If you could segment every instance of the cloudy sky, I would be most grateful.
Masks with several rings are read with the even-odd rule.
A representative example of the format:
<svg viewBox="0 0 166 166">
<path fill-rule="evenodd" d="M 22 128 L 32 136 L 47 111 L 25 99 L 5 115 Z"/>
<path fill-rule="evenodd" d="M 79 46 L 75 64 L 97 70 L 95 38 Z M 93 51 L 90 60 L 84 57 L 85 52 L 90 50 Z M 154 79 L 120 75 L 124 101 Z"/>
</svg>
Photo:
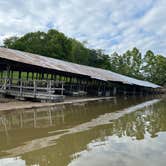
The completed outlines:
<svg viewBox="0 0 166 166">
<path fill-rule="evenodd" d="M 66 34 L 67 36 L 75 38 L 81 41 L 88 40 L 88 47 L 93 48 L 99 48 L 104 49 L 106 53 L 111 53 L 115 51 L 121 53 L 136 46 L 144 52 L 149 49 L 153 50 L 154 52 L 166 55 L 166 0 L 0 0 L 0 44 L 2 45 L 4 38 L 14 35 L 20 36 L 28 32 L 41 30 L 42 31 L 46 31 L 51 28 L 54 28 Z"/>
</svg>

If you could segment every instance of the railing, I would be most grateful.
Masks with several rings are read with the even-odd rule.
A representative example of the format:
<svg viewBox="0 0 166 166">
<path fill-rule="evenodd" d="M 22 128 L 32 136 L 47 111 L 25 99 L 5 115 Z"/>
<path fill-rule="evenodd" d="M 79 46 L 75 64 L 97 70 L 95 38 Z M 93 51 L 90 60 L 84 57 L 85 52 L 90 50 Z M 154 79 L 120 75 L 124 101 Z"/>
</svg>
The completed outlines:
<svg viewBox="0 0 166 166">
<path fill-rule="evenodd" d="M 46 93 L 52 95 L 50 94 L 55 94 L 55 92 L 58 92 L 59 95 L 59 92 L 62 96 L 63 95 L 64 89 L 64 82 L 60 81 L 48 80 L 29 80 L 17 79 L 5 78 L 1 78 L 0 81 L 0 89 L 6 91 L 19 91 L 20 95 L 21 94 L 24 92 L 30 92 L 34 94 L 34 95 L 38 93 Z"/>
</svg>

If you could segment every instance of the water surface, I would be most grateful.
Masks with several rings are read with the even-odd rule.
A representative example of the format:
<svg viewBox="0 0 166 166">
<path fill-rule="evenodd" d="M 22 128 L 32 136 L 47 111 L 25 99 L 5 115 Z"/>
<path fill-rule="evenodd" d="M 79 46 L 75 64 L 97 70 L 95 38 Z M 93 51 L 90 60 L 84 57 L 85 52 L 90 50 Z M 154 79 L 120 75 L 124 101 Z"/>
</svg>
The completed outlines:
<svg viewBox="0 0 166 166">
<path fill-rule="evenodd" d="M 0 166 L 10 165 L 15 166 L 35 165 L 44 166 L 48 165 L 55 166 L 87 166 L 123 166 L 145 166 L 149 165 L 154 166 L 166 166 L 166 99 L 145 97 L 143 98 L 118 98 L 113 100 L 98 102 L 94 102 L 77 105 L 72 105 L 39 109 L 13 111 L 0 113 Z"/>
</svg>

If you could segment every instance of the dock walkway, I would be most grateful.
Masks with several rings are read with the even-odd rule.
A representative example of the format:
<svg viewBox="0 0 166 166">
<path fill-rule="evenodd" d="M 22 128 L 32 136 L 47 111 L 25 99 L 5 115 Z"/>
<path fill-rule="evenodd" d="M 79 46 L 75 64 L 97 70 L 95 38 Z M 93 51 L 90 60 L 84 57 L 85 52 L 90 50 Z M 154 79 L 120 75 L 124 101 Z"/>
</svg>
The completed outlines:
<svg viewBox="0 0 166 166">
<path fill-rule="evenodd" d="M 56 81 L 50 80 L 32 80 L 12 79 L 8 79 L 2 78 L 4 79 L 0 79 L 0 94 L 7 96 L 12 96 L 16 98 L 17 99 L 23 100 L 26 99 L 31 99 L 37 101 L 45 101 L 54 102 L 63 101 L 64 99 L 63 90 L 64 92 L 63 83 L 63 82 Z"/>
<path fill-rule="evenodd" d="M 85 98 L 85 97 L 83 98 L 69 98 L 62 102 L 52 103 L 47 103 L 35 102 L 23 101 L 19 101 L 13 102 L 15 101 L 4 103 L 0 103 L 0 112 L 7 111 L 16 110 L 27 109 L 38 108 L 51 107 L 63 105 L 74 104 L 82 104 L 88 102 L 92 102 L 104 100 L 113 100 L 117 98 L 113 97 L 89 97 Z"/>
</svg>

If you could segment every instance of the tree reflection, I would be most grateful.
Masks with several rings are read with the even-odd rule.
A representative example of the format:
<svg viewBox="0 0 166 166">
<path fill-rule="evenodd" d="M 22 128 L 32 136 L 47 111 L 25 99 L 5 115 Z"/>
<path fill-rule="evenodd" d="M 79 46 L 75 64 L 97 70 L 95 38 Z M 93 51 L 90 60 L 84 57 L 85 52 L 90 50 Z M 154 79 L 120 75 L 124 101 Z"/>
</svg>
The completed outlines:
<svg viewBox="0 0 166 166">
<path fill-rule="evenodd" d="M 22 159 L 26 160 L 26 165 L 31 165 L 35 164 L 44 165 L 65 165 L 69 164 L 72 159 L 79 157 L 79 152 L 89 148 L 86 146 L 91 142 L 100 142 L 103 144 L 105 140 L 107 140 L 108 136 L 112 136 L 115 135 L 119 137 L 130 137 L 133 139 L 139 140 L 146 139 L 146 136 L 149 135 L 153 138 L 157 136 L 158 133 L 166 131 L 166 110 L 165 112 L 166 104 L 164 100 L 159 102 L 148 106 L 127 114 L 123 114 L 117 118 L 110 120 L 110 123 L 104 123 L 100 125 L 92 126 L 87 131 L 87 128 L 76 132 L 70 132 L 64 135 L 57 140 L 56 141 L 56 145 L 44 148 L 37 150 L 31 151 L 22 155 Z M 28 119 L 32 119 L 32 114 L 23 115 L 22 117 L 25 121 L 21 123 L 16 120 L 21 117 L 18 114 L 15 118 L 7 117 L 8 122 L 10 118 L 10 126 L 15 126 L 13 131 L 17 132 L 24 132 L 26 135 L 19 139 L 23 142 L 27 141 L 27 134 L 32 134 L 31 139 L 41 137 L 44 139 L 48 136 L 48 132 L 59 129 L 71 129 L 82 124 L 89 124 L 89 121 L 100 120 L 100 115 L 106 115 L 107 118 L 102 120 L 108 120 L 107 115 L 111 117 L 114 115 L 123 113 L 123 111 L 119 112 L 115 112 L 118 110 L 123 110 L 123 109 L 131 106 L 134 101 L 126 100 L 125 102 L 121 102 L 121 104 L 111 103 L 109 102 L 104 104 L 100 103 L 96 104 L 64 108 L 63 111 L 52 111 L 47 113 L 38 111 L 36 118 L 38 118 L 36 124 L 36 128 L 32 125 L 34 121 L 28 121 Z M 16 124 L 20 125 L 19 130 L 17 129 Z M 9 129 L 8 134 L 11 135 L 10 127 Z M 49 135 L 53 135 L 57 133 L 53 133 Z"/>
</svg>

